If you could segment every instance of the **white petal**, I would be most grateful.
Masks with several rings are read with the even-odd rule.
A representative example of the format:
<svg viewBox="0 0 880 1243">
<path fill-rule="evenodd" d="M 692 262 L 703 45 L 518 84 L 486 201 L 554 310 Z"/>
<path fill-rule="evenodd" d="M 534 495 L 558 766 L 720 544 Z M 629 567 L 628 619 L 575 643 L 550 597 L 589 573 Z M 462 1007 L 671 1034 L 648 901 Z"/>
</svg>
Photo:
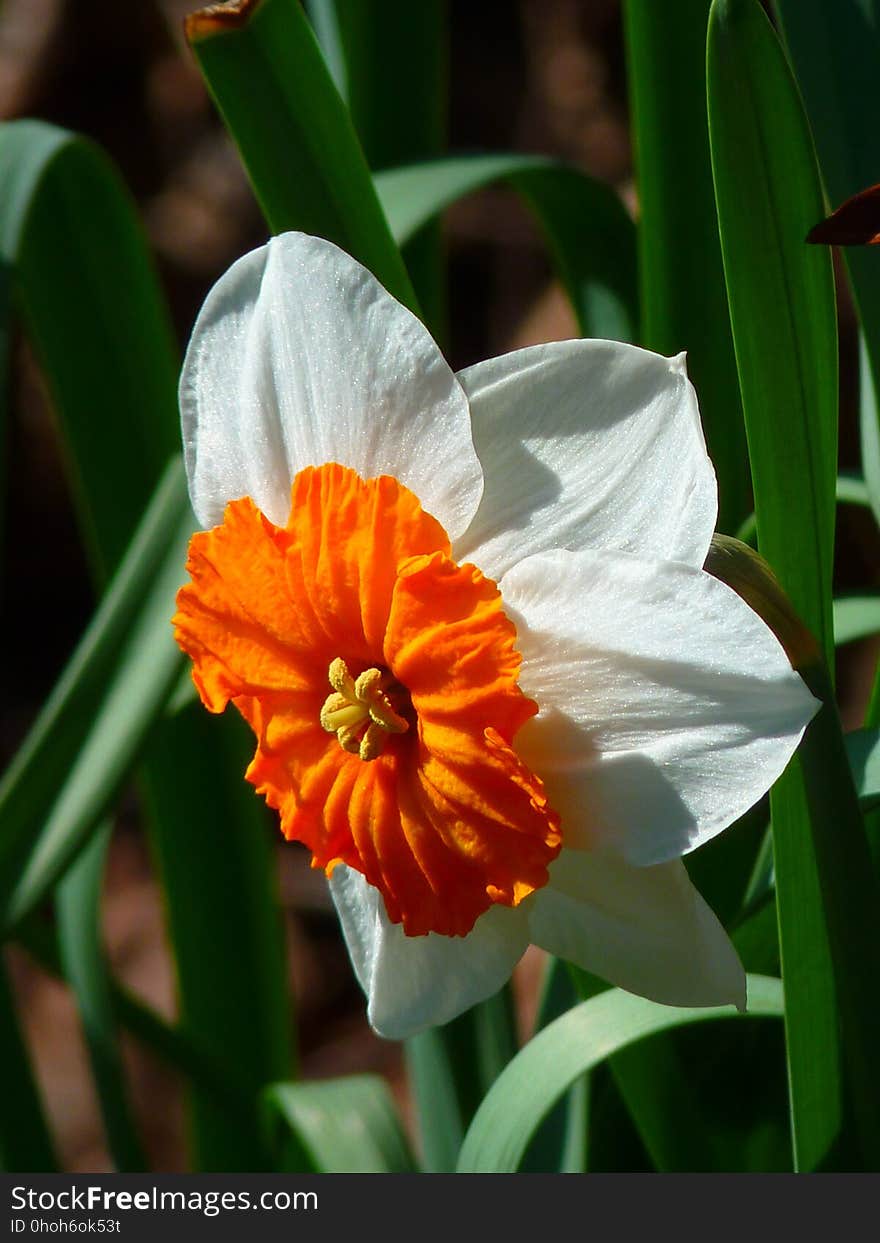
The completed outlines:
<svg viewBox="0 0 880 1243">
<path fill-rule="evenodd" d="M 690 881 L 681 861 L 639 869 L 608 853 L 565 850 L 550 868 L 550 883 L 530 900 L 530 923 L 532 940 L 547 950 L 624 989 L 664 1004 L 683 1006 L 708 1006 L 732 1003 L 745 1010 L 746 991 L 744 971 L 735 950 L 721 924 Z"/>
<path fill-rule="evenodd" d="M 519 684 L 539 705 L 540 713 L 517 734 L 516 749 L 545 782 L 551 802 L 561 815 L 565 842 L 571 846 L 610 845 L 634 863 L 646 866 L 675 858 L 708 840 L 750 808 L 783 771 L 818 705 L 789 664 L 781 645 L 763 621 L 727 586 L 699 570 L 676 563 L 648 563 L 618 554 L 557 552 L 529 558 L 505 575 L 501 585 L 506 610 L 518 626 L 518 645 L 524 659 Z"/>
<path fill-rule="evenodd" d="M 197 319 L 182 371 L 180 395 L 186 463 L 194 511 L 205 527 L 220 523 L 226 502 L 248 494 L 278 526 L 287 523 L 291 480 L 304 467 L 334 461 L 357 470 L 364 478 L 389 473 L 408 485 L 453 538 L 467 527 L 479 503 L 483 475 L 472 444 L 467 398 L 434 342 L 417 318 L 391 297 L 367 270 L 330 242 L 290 232 L 238 260 L 213 287 Z"/>
<path fill-rule="evenodd" d="M 471 367 L 458 375 L 470 399 L 474 440 L 485 476 L 485 491 L 475 520 L 455 548 L 456 559 L 472 561 L 495 580 L 524 555 L 555 548 L 623 549 L 648 559 L 678 560 L 702 567 L 718 513 L 715 474 L 706 452 L 695 393 L 685 374 L 683 356 L 672 360 L 616 341 L 578 340 L 534 346 Z"/>
<path fill-rule="evenodd" d="M 495 905 L 480 917 L 468 937 L 447 937 L 433 933 L 417 937 L 407 937 L 400 926 L 389 922 L 379 890 L 368 884 L 359 872 L 338 864 L 330 878 L 330 890 L 337 908 L 355 972 L 368 1000 L 368 1018 L 375 1031 L 390 1039 L 403 1039 L 431 1026 L 442 1024 L 495 993 L 507 980 L 528 944 L 527 916 L 521 908 L 512 909 Z"/>
</svg>

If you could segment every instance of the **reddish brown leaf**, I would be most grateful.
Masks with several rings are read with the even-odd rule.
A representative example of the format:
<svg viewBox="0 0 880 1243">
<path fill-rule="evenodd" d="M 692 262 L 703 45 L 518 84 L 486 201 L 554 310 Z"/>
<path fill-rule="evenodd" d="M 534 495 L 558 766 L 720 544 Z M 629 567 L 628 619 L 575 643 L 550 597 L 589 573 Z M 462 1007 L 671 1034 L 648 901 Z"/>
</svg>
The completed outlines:
<svg viewBox="0 0 880 1243">
<path fill-rule="evenodd" d="M 862 191 L 847 200 L 828 217 L 813 228 L 807 236 L 806 241 L 812 243 L 839 245 L 871 245 L 880 243 L 880 183 Z"/>
</svg>

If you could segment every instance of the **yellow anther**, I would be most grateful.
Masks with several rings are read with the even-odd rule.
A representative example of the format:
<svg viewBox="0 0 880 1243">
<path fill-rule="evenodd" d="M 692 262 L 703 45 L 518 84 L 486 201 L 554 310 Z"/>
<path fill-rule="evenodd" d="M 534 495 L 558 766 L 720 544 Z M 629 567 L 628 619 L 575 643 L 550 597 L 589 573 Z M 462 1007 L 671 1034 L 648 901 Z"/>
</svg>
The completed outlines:
<svg viewBox="0 0 880 1243">
<path fill-rule="evenodd" d="M 387 738 L 387 731 L 379 724 L 371 722 L 364 733 L 359 745 L 358 752 L 360 759 L 364 761 L 371 761 L 375 759 L 383 752 Z"/>
<path fill-rule="evenodd" d="M 370 703 L 375 695 L 380 692 L 383 679 L 383 675 L 378 668 L 369 668 L 361 673 L 354 683 L 354 693 L 357 699 L 364 703 Z"/>
<path fill-rule="evenodd" d="M 363 672 L 355 682 L 355 692 L 359 701 L 367 705 L 373 722 L 391 733 L 404 733 L 408 728 L 408 722 L 394 710 L 384 688 L 389 677 L 374 667 Z"/>
<path fill-rule="evenodd" d="M 390 677 L 377 668 L 370 668 L 361 673 L 356 680 L 352 678 L 345 662 L 339 657 L 331 662 L 328 671 L 328 679 L 333 690 L 322 706 L 319 719 L 323 730 L 335 733 L 342 748 L 366 761 L 375 759 L 383 752 L 388 733 L 404 733 L 409 727 L 408 721 L 395 711 L 385 690 Z"/>
<path fill-rule="evenodd" d="M 382 694 L 377 696 L 369 705 L 369 714 L 376 725 L 391 733 L 405 733 L 409 727 L 407 720 L 394 711 L 386 695 Z"/>
<path fill-rule="evenodd" d="M 337 738 L 342 749 L 349 753 L 356 755 L 360 755 L 362 732 L 362 721 L 356 725 L 340 728 L 337 732 Z"/>
<path fill-rule="evenodd" d="M 335 658 L 329 666 L 328 675 L 330 685 L 349 702 L 358 698 L 353 680 L 346 665 L 345 661 L 340 658 Z"/>
</svg>

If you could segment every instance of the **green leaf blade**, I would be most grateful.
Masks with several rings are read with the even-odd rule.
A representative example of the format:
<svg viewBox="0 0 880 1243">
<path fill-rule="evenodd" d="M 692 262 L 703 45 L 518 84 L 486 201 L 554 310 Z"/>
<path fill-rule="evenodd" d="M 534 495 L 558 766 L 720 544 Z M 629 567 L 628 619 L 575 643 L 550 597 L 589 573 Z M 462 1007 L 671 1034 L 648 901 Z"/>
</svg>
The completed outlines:
<svg viewBox="0 0 880 1243">
<path fill-rule="evenodd" d="M 836 351 L 831 256 L 802 240 L 822 210 L 822 192 L 810 134 L 799 93 L 775 34 L 755 0 L 715 0 L 709 49 L 710 120 L 722 242 L 753 469 L 759 540 L 799 611 L 820 638 L 828 664 L 831 658 L 828 617 L 833 540 L 833 495 L 836 454 Z M 823 705 L 807 731 L 800 758 L 771 793 L 782 964 L 788 998 L 787 1023 L 796 1158 L 800 1169 L 838 1160 L 872 1169 L 880 1157 L 880 1089 L 870 1051 L 880 1040 L 880 1016 L 870 981 L 880 975 L 878 904 L 867 843 L 831 687 L 821 665 L 804 672 Z M 779 411 L 775 419 L 766 417 L 767 402 Z M 763 304 L 760 332 L 753 318 Z"/>
<path fill-rule="evenodd" d="M 377 200 L 368 167 L 345 106 L 334 85 L 312 31 L 297 0 L 264 0 L 256 6 L 243 6 L 241 16 L 231 21 L 218 18 L 212 8 L 190 16 L 186 32 L 205 81 L 239 150 L 265 218 L 274 233 L 295 229 L 330 239 L 364 264 L 397 299 L 414 309 L 415 300 L 410 280 Z"/>
<path fill-rule="evenodd" d="M 82 414 L 65 422 L 67 456 L 93 566 L 103 579 L 114 569 L 166 463 L 180 446 L 176 397 L 177 360 L 170 321 L 130 196 L 107 158 L 87 140 L 38 121 L 17 121 L 0 124 L 0 176 L 5 188 L 0 203 L 0 247 L 28 327 L 46 373 L 54 402 L 60 412 L 76 409 Z M 84 517 L 93 505 L 115 514 L 115 527 L 98 534 L 93 518 Z M 119 472 L 125 471 L 125 488 L 119 488 Z"/>
<path fill-rule="evenodd" d="M 833 602 L 834 632 L 836 645 L 841 645 L 867 637 L 880 631 L 880 595 L 855 595 L 836 598 Z"/>
<path fill-rule="evenodd" d="M 686 350 L 689 375 L 697 390 L 707 445 L 719 480 L 719 530 L 733 533 L 750 509 L 750 482 L 742 412 L 724 282 L 711 169 L 706 109 L 706 37 L 710 0 L 676 0 L 676 4 L 659 5 L 650 0 L 627 0 L 624 9 L 639 206 L 639 246 L 642 319 L 641 345 L 669 356 Z"/>
<path fill-rule="evenodd" d="M 46 141 L 45 174 L 30 178 L 31 197 L 19 231 L 0 222 L 0 236 L 13 238 L 4 256 L 14 274 L 29 333 L 38 344 L 74 477 L 84 481 L 74 494 L 99 582 L 117 565 L 172 449 L 179 448 L 176 358 L 168 329 L 168 317 L 133 210 L 105 159 L 79 140 L 37 127 Z M 161 861 L 183 1012 L 192 1030 L 207 1034 L 212 1048 L 246 1069 L 253 1104 L 246 1127 L 219 1105 L 216 1094 L 200 1087 L 194 1089 L 196 1165 L 213 1170 L 267 1168 L 255 1104 L 258 1087 L 289 1076 L 291 1057 L 290 1011 L 276 881 L 259 803 L 242 786 L 243 752 L 223 748 L 232 724 L 191 719 L 186 712 L 171 725 L 159 724 L 148 749 L 148 784 L 165 791 L 161 818 L 151 825 Z M 109 697 L 105 697 L 26 868 L 17 874 L 6 922 L 20 920 L 58 878 L 103 814 L 178 678 L 183 661 L 170 635 L 175 590 L 181 581 L 192 518 L 186 518 L 148 594 Z M 18 142 L 4 147 L 12 168 L 22 169 L 22 184 L 38 142 L 14 129 Z M 234 776 L 238 796 L 213 804 Z M 223 824 L 222 843 L 212 830 Z"/>
<path fill-rule="evenodd" d="M 876 183 L 880 174 L 880 137 L 875 119 L 880 111 L 880 12 L 876 0 L 776 0 L 775 6 L 804 99 L 816 143 L 822 175 L 832 206 L 837 207 L 850 197 Z M 880 392 L 880 255 L 875 247 L 844 247 L 843 253 L 864 334 L 872 387 Z M 863 403 L 860 419 L 864 476 L 870 487 L 874 511 L 880 521 L 880 427 L 876 402 Z M 813 224 L 818 223 L 826 213 L 822 209 Z"/>
<path fill-rule="evenodd" d="M 515 1053 L 517 1047 L 513 998 L 509 984 L 497 993 L 446 1024 L 428 1030 L 408 1039 L 405 1044 L 407 1071 L 417 1110 L 423 1169 L 433 1173 L 453 1172 L 464 1134 L 483 1096 Z"/>
<path fill-rule="evenodd" d="M 558 1098 L 577 1078 L 612 1055 L 650 1035 L 685 1024 L 721 1018 L 741 1018 L 731 1006 L 686 1010 L 660 1005 L 615 989 L 599 994 L 560 1017 L 536 1036 L 507 1067 L 482 1103 L 465 1138 L 458 1164 L 458 1172 L 515 1172 L 533 1132 Z M 749 1016 L 782 1015 L 783 1009 L 781 982 L 763 977 L 749 977 Z"/>
<path fill-rule="evenodd" d="M 282 1158 L 281 1169 L 296 1171 L 305 1168 L 324 1173 L 403 1173 L 415 1171 L 414 1160 L 399 1122 L 393 1099 L 385 1080 L 373 1075 L 357 1075 L 324 1081 L 276 1084 L 266 1089 L 263 1097 L 269 1128 L 277 1135 L 280 1130 L 282 1150 L 286 1146 L 286 1158 Z"/>
<path fill-rule="evenodd" d="M 4 926 L 7 935 L 47 895 L 110 808 L 178 678 L 183 660 L 173 641 L 169 622 L 191 525 L 189 512 L 164 556 L 151 593 L 120 652 L 119 663 L 80 745 L 79 752 L 55 797 L 5 905 Z"/>
<path fill-rule="evenodd" d="M 829 254 L 803 245 L 806 233 L 823 202 L 810 135 L 794 83 L 774 34 L 753 0 L 715 0 L 709 38 L 709 116 L 722 247 L 755 489 L 759 544 L 800 615 L 820 641 L 827 659 L 833 656 L 830 608 L 837 448 L 837 343 L 834 283 Z"/>
<path fill-rule="evenodd" d="M 125 1081 L 109 974 L 102 947 L 100 925 L 101 889 L 112 826 L 108 824 L 93 836 L 58 888 L 56 904 L 60 944 L 65 973 L 73 989 L 91 1063 L 109 1149 L 118 1172 L 146 1171 L 148 1163 L 132 1117 Z"/>
<path fill-rule="evenodd" d="M 450 158 L 377 173 L 376 186 L 396 239 L 403 244 L 458 198 L 502 180 L 521 196 L 542 230 L 558 274 L 570 298 L 582 335 L 633 342 L 638 335 L 635 227 L 614 191 L 575 169 L 541 157 L 512 155 L 486 155 Z"/>
<path fill-rule="evenodd" d="M 829 661 L 833 659 L 831 599 L 837 441 L 837 353 L 834 285 L 829 256 L 803 244 L 807 231 L 822 208 L 822 196 L 810 134 L 797 91 L 778 40 L 756 0 L 715 0 L 710 14 L 707 67 L 710 139 L 722 250 L 753 479 L 759 546 Z M 834 983 L 806 795 L 799 767 L 795 763 L 771 791 L 781 949 L 787 1000 L 786 1022 L 796 1167 L 816 1168 L 835 1144 L 841 1121 L 841 1088 Z"/>
<path fill-rule="evenodd" d="M 179 457 L 170 463 L 127 551 L 83 637 L 26 738 L 0 781 L 0 892 L 8 892 L 32 852 L 39 827 L 45 821 L 83 746 L 83 721 L 93 721 L 118 667 L 121 653 L 154 582 L 154 578 L 181 525 L 191 521 L 182 465 Z"/>
</svg>

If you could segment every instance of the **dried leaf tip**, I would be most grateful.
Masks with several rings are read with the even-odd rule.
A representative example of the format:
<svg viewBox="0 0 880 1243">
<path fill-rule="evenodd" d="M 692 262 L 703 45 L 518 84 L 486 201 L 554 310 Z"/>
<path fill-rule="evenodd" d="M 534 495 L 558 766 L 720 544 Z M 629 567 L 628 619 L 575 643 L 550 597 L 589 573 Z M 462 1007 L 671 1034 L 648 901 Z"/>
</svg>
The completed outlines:
<svg viewBox="0 0 880 1243">
<path fill-rule="evenodd" d="M 228 0 L 224 3 L 214 3 L 186 16 L 184 26 L 187 42 L 191 43 L 213 35 L 236 29 L 246 25 L 263 0 Z"/>
</svg>

